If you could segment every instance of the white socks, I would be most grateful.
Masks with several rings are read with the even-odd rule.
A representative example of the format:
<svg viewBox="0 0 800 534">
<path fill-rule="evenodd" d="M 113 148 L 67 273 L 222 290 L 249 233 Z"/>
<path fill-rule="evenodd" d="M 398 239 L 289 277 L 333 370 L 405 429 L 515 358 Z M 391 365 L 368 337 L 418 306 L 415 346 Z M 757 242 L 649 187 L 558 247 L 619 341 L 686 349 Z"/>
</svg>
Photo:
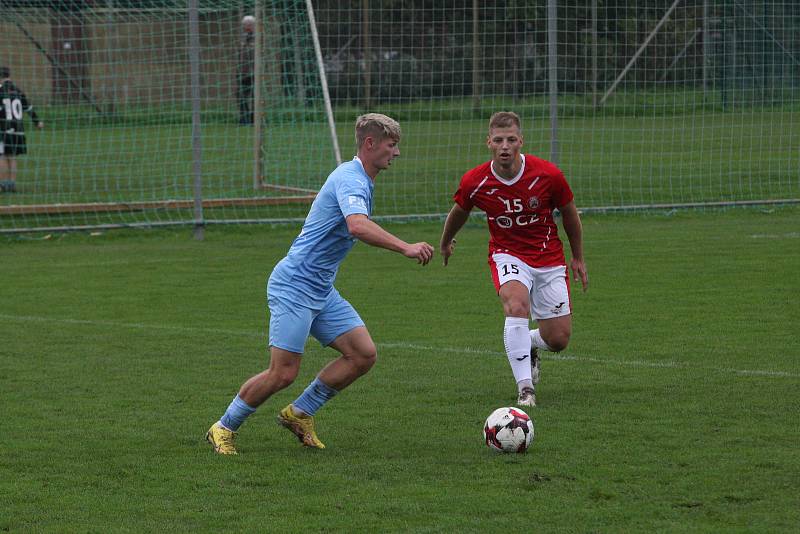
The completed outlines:
<svg viewBox="0 0 800 534">
<path fill-rule="evenodd" d="M 530 336 L 530 340 L 533 347 L 551 352 L 554 352 L 546 343 L 543 339 L 540 333 L 539 329 L 529 331 Z"/>
<path fill-rule="evenodd" d="M 531 360 L 530 356 L 531 350 L 532 331 L 529 331 L 529 322 L 527 318 L 510 317 L 506 317 L 504 331 L 504 343 L 508 359 L 515 379 L 520 390 L 523 387 L 533 387 L 531 380 Z"/>
</svg>

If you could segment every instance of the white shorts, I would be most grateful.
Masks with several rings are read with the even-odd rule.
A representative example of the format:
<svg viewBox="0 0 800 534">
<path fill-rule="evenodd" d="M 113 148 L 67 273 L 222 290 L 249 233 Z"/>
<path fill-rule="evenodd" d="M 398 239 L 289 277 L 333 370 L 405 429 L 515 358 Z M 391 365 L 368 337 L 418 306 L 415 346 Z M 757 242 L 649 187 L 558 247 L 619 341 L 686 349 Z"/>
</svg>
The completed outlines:
<svg viewBox="0 0 800 534">
<path fill-rule="evenodd" d="M 490 264 L 494 283 L 497 290 L 508 281 L 515 280 L 523 284 L 528 288 L 530 295 L 531 317 L 536 320 L 565 316 L 571 314 L 568 271 L 565 265 L 553 267 L 535 268 L 530 266 L 518 258 L 507 253 L 494 253 L 490 259 Z"/>
</svg>

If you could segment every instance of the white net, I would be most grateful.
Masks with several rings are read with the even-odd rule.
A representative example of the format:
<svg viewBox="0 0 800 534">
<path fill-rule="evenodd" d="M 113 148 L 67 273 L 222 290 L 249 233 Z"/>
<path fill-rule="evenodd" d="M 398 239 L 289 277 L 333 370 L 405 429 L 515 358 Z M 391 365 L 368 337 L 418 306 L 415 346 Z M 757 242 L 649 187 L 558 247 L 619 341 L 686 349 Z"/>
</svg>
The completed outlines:
<svg viewBox="0 0 800 534">
<path fill-rule="evenodd" d="M 514 110 L 522 117 L 526 151 L 555 160 L 565 172 L 581 207 L 620 209 L 647 206 L 796 201 L 800 198 L 800 123 L 800 4 L 787 0 L 691 0 L 558 2 L 551 34 L 547 0 L 488 2 L 355 0 L 313 2 L 322 63 L 318 62 L 306 0 L 199 1 L 197 47 L 193 50 L 189 3 L 184 0 L 102 0 L 65 2 L 0 0 L 0 65 L 10 68 L 10 78 L 26 93 L 46 128 L 39 130 L 25 117 L 27 153 L 16 157 L 16 192 L 0 194 L 0 232 L 39 229 L 285 220 L 303 218 L 314 192 L 337 163 L 337 144 L 344 160 L 353 156 L 353 123 L 358 115 L 371 110 L 395 116 L 403 126 L 402 159 L 379 177 L 375 215 L 405 217 L 445 213 L 461 173 L 489 158 L 484 144 L 488 117 L 496 110 Z M 199 100 L 193 101 L 192 56 L 197 57 Z M 241 21 L 246 16 L 257 17 L 255 33 L 249 35 Z M 329 88 L 330 108 L 326 107 L 323 79 Z M 200 120 L 193 124 L 193 104 Z"/>
<path fill-rule="evenodd" d="M 623 1 L 606 2 L 593 21 L 590 7 L 562 8 L 571 16 L 559 19 L 559 53 L 562 63 L 576 66 L 574 71 L 559 69 L 559 82 L 562 88 L 559 129 L 560 161 L 576 182 L 586 205 L 616 207 L 734 203 L 798 198 L 798 154 L 794 148 L 800 140 L 797 117 L 800 100 L 800 42 L 797 31 L 800 20 L 800 7 L 796 2 L 736 0 L 730 2 L 669 0 L 636 5 Z"/>
</svg>

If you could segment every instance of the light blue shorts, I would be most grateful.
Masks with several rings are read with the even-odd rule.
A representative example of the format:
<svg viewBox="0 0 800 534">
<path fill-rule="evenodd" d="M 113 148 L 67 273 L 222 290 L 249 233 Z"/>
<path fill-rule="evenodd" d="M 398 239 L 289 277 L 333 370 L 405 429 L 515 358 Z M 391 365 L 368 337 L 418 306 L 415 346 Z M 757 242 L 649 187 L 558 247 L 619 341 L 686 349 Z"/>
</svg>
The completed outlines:
<svg viewBox="0 0 800 534">
<path fill-rule="evenodd" d="M 299 299 L 285 292 L 275 292 L 276 294 L 268 294 L 268 303 L 270 312 L 269 345 L 302 355 L 309 334 L 318 340 L 322 346 L 327 346 L 341 335 L 364 324 L 356 310 L 333 287 L 320 309 L 308 307 L 298 303 Z"/>
</svg>

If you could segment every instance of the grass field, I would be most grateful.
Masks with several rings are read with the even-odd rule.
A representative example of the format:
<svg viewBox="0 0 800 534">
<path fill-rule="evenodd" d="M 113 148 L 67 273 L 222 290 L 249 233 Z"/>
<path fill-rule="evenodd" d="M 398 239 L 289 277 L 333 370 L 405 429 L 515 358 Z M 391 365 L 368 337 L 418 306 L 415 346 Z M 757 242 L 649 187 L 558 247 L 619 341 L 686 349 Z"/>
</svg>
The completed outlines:
<svg viewBox="0 0 800 534">
<path fill-rule="evenodd" d="M 202 439 L 207 427 L 221 415 L 242 381 L 267 365 L 264 284 L 272 265 L 284 254 L 297 228 L 267 226 L 211 228 L 199 243 L 185 230 L 53 235 L 47 240 L 4 236 L 0 242 L 4 282 L 0 287 L 0 384 L 3 430 L 0 434 L 0 531 L 129 532 L 388 532 L 796 532 L 800 523 L 800 424 L 800 347 L 797 267 L 800 263 L 800 209 L 744 210 L 583 217 L 590 291 L 574 293 L 574 337 L 562 354 L 544 354 L 539 408 L 531 409 L 537 436 L 528 455 L 493 455 L 481 442 L 482 421 L 494 408 L 512 403 L 516 392 L 502 348 L 502 314 L 485 265 L 486 229 L 476 223 L 464 229 L 450 267 L 436 263 L 422 268 L 398 255 L 359 244 L 343 264 L 336 287 L 359 309 L 380 349 L 377 366 L 318 413 L 318 430 L 328 449 L 307 451 L 273 421 L 278 409 L 295 398 L 333 353 L 309 342 L 299 381 L 267 402 L 241 429 L 239 457 L 216 457 Z M 390 225 L 391 230 L 408 239 L 438 241 L 439 223 Z"/>
</svg>

